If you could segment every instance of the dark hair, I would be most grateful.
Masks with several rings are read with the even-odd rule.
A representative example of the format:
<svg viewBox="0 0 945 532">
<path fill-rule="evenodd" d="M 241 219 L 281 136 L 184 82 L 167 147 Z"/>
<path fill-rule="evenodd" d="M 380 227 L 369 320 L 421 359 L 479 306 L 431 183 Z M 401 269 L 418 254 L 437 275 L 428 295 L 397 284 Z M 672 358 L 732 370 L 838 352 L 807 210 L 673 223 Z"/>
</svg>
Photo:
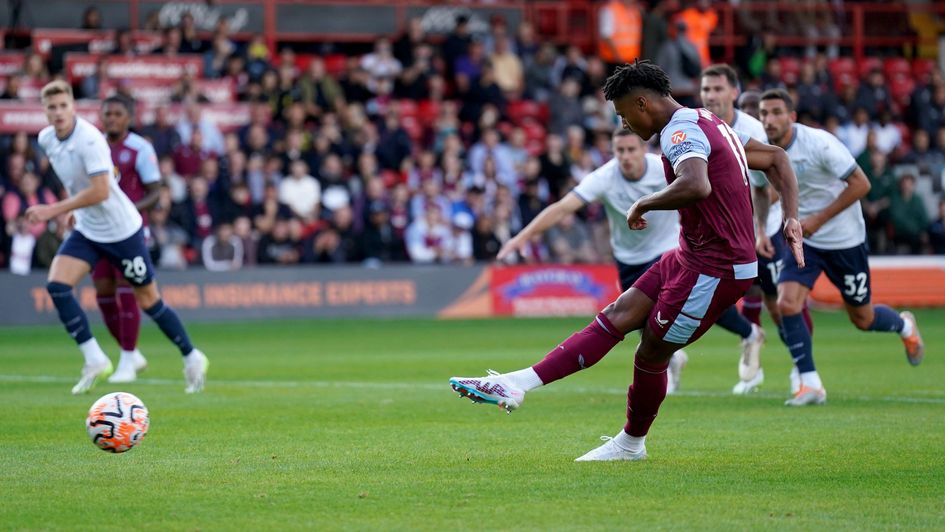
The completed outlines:
<svg viewBox="0 0 945 532">
<path fill-rule="evenodd" d="M 795 111 L 794 101 L 785 89 L 777 88 L 775 89 L 770 89 L 764 92 L 761 96 L 761 101 L 772 100 L 779 100 L 783 101 L 788 111 L 791 112 Z"/>
<path fill-rule="evenodd" d="M 630 129 L 624 128 L 619 128 L 614 131 L 613 134 L 614 137 L 620 137 L 629 136 L 635 134 Z"/>
<path fill-rule="evenodd" d="M 663 69 L 647 60 L 637 60 L 633 63 L 617 67 L 616 71 L 605 81 L 603 89 L 606 100 L 613 101 L 628 94 L 637 89 L 649 90 L 661 96 L 670 96 L 672 90 L 669 78 Z"/>
<path fill-rule="evenodd" d="M 701 73 L 701 77 L 712 76 L 725 77 L 731 86 L 737 88 L 739 87 L 739 80 L 736 71 L 730 66 L 726 64 L 714 64 L 705 68 Z"/>
<path fill-rule="evenodd" d="M 124 96 L 118 95 L 113 95 L 106 98 L 102 101 L 102 108 L 104 109 L 107 105 L 112 104 L 118 104 L 124 107 L 127 112 L 130 116 L 134 116 L 135 106 L 134 101 Z"/>
</svg>

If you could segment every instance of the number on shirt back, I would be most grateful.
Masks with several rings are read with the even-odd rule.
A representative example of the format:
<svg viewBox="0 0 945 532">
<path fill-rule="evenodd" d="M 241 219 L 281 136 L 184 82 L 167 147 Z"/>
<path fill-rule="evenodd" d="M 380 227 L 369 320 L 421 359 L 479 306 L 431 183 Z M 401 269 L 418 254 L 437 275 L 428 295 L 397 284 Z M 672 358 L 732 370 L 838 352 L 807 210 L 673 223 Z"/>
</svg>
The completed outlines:
<svg viewBox="0 0 945 532">
<path fill-rule="evenodd" d="M 744 184 L 748 186 L 748 175 L 747 158 L 742 144 L 735 133 L 727 124 L 723 122 L 717 125 L 720 132 L 727 141 L 729 146 L 733 152 L 741 170 Z"/>
<path fill-rule="evenodd" d="M 123 274 L 126 279 L 133 280 L 137 282 L 143 281 L 147 271 L 147 266 L 142 256 L 137 256 L 130 260 L 128 259 L 122 259 L 122 266 L 124 270 Z"/>
</svg>

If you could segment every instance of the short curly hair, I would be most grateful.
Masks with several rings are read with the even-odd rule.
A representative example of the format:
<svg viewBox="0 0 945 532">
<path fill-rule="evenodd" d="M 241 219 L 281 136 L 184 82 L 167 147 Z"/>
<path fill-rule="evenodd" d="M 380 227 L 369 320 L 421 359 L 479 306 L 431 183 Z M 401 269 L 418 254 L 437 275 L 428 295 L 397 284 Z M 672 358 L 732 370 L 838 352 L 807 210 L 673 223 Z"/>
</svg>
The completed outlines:
<svg viewBox="0 0 945 532">
<path fill-rule="evenodd" d="M 670 96 L 672 91 L 670 81 L 665 71 L 657 65 L 647 60 L 637 60 L 631 64 L 627 64 L 617 67 L 616 71 L 604 82 L 603 91 L 607 100 L 613 101 L 628 94 L 636 89 L 644 89 L 652 91 L 661 96 Z"/>
</svg>

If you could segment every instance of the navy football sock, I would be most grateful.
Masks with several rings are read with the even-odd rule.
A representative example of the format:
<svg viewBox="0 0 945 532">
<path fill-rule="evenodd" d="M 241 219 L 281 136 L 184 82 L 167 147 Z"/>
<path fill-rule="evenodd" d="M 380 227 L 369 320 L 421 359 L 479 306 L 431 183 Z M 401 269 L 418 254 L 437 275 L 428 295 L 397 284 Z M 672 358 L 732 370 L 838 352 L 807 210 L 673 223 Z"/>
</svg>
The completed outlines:
<svg viewBox="0 0 945 532">
<path fill-rule="evenodd" d="M 736 306 L 732 305 L 722 313 L 716 322 L 716 324 L 729 331 L 739 335 L 742 339 L 746 339 L 752 334 L 752 323 L 746 319 L 743 315 L 739 313 Z"/>
<path fill-rule="evenodd" d="M 78 344 L 82 344 L 92 338 L 86 314 L 84 313 L 74 295 L 72 287 L 63 283 L 52 281 L 47 284 L 47 290 L 57 310 L 59 318 L 65 327 L 68 333 Z"/>
<path fill-rule="evenodd" d="M 894 332 L 901 332 L 905 324 L 904 320 L 892 309 L 885 305 L 874 305 L 874 319 L 872 323 L 869 327 L 869 331 Z"/>
<path fill-rule="evenodd" d="M 783 340 L 787 346 L 797 368 L 800 373 L 816 371 L 812 353 L 812 341 L 810 333 L 801 313 L 789 316 L 786 315 L 782 317 Z"/>
<path fill-rule="evenodd" d="M 144 310 L 157 324 L 162 331 L 180 350 L 183 356 L 189 355 L 193 348 L 186 331 L 176 312 L 170 307 L 164 304 L 162 299 L 157 301 L 153 306 Z"/>
</svg>

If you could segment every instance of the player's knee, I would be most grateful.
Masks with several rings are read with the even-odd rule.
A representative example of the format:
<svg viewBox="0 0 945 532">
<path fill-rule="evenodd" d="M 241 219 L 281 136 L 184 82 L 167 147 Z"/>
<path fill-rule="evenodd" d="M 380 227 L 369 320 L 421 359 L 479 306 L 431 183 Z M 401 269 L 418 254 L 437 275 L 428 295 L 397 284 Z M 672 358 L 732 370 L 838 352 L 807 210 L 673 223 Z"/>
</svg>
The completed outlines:
<svg viewBox="0 0 945 532">
<path fill-rule="evenodd" d="M 135 298 L 140 308 L 144 309 L 148 309 L 155 305 L 160 299 L 160 295 L 155 285 L 152 283 L 145 286 L 135 287 L 134 290 Z"/>
<path fill-rule="evenodd" d="M 795 301 L 789 298 L 779 298 L 777 305 L 778 312 L 783 316 L 790 316 L 800 314 L 803 309 L 803 301 Z"/>
<path fill-rule="evenodd" d="M 46 285 L 47 292 L 51 297 L 55 297 L 61 295 L 71 292 L 73 287 L 65 283 L 57 281 L 49 281 Z"/>
<path fill-rule="evenodd" d="M 873 316 L 870 314 L 868 315 L 864 313 L 851 313 L 849 317 L 851 321 L 857 329 L 865 331 L 869 330 L 872 324 L 873 320 Z"/>
</svg>

